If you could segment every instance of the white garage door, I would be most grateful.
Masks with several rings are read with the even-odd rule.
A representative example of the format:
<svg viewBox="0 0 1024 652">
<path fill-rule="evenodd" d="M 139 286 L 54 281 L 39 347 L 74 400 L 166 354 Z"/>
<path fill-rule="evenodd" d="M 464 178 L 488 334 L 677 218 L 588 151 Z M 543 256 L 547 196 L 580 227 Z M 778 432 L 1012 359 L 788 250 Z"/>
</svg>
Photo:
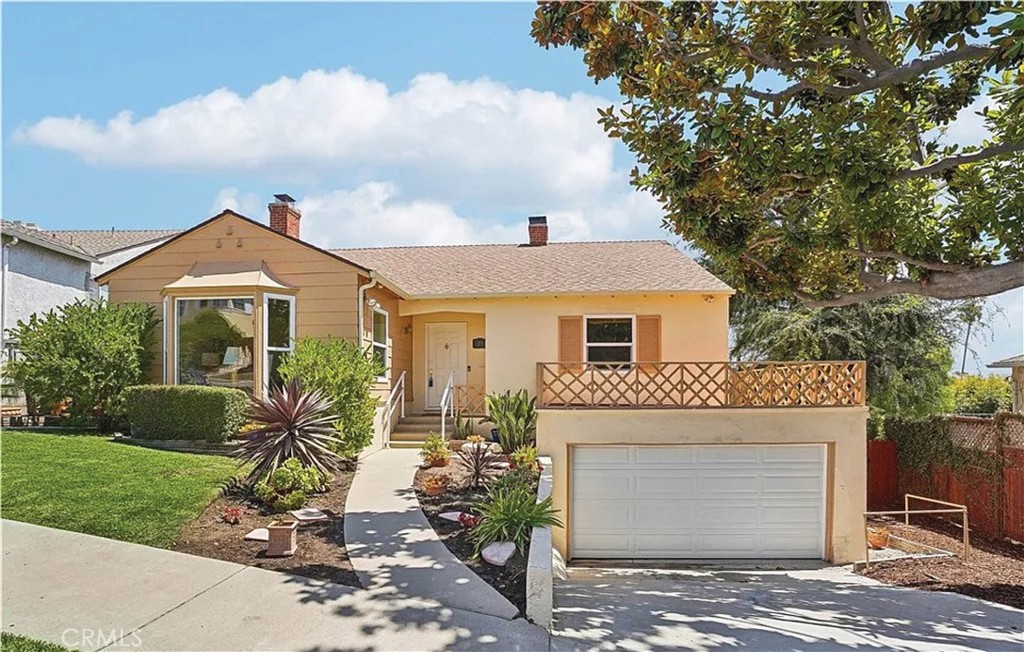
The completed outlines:
<svg viewBox="0 0 1024 652">
<path fill-rule="evenodd" d="M 731 446 L 580 446 L 573 448 L 571 555 L 577 558 L 822 558 L 824 553 L 825 511 L 824 507 L 825 449 L 822 445 L 793 446 L 787 445 Z"/>
</svg>

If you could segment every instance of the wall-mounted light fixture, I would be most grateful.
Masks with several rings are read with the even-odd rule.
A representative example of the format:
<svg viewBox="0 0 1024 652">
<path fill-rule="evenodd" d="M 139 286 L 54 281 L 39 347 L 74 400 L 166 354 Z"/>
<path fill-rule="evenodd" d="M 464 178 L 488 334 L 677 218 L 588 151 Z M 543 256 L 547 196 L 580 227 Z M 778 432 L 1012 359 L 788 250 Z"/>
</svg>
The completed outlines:
<svg viewBox="0 0 1024 652">
<path fill-rule="evenodd" d="M 215 245 L 216 248 L 222 248 L 222 243 L 221 239 L 217 239 Z"/>
<path fill-rule="evenodd" d="M 411 334 L 413 330 L 412 324 L 408 324 L 403 327 L 403 330 L 404 334 Z"/>
<path fill-rule="evenodd" d="M 238 238 L 236 242 L 236 247 L 238 248 L 242 248 L 243 246 L 243 240 L 240 238 Z"/>
<path fill-rule="evenodd" d="M 710 303 L 714 301 L 714 296 L 712 295 L 704 295 L 704 298 L 705 302 Z"/>
</svg>

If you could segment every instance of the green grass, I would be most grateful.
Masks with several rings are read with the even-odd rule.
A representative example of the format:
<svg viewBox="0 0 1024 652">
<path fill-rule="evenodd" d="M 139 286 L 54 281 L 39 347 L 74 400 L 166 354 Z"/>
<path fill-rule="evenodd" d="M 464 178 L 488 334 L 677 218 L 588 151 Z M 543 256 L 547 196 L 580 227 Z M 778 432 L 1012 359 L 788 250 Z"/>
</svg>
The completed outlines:
<svg viewBox="0 0 1024 652">
<path fill-rule="evenodd" d="M 5 652 L 70 652 L 68 649 L 59 645 L 44 642 L 18 635 L 10 634 L 3 631 L 0 635 L 0 647 Z"/>
<path fill-rule="evenodd" d="M 0 438 L 0 488 L 2 494 L 4 518 L 153 546 L 168 547 L 175 541 L 184 525 L 199 515 L 217 494 L 222 484 L 237 473 L 236 461 L 224 457 L 186 454 L 146 449 L 112 442 L 102 437 L 60 435 L 5 431 Z"/>
</svg>

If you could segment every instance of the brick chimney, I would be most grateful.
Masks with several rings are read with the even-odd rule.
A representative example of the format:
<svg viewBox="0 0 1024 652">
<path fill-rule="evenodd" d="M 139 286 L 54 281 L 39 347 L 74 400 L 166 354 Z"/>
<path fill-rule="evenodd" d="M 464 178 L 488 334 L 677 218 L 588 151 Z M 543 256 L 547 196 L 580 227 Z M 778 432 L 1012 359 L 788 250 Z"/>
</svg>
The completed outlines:
<svg viewBox="0 0 1024 652">
<path fill-rule="evenodd" d="M 271 228 L 294 239 L 300 239 L 300 225 L 302 214 L 294 207 L 295 201 L 289 194 L 274 194 L 276 201 L 268 205 Z"/>
<path fill-rule="evenodd" d="M 548 229 L 546 216 L 532 216 L 528 218 L 529 246 L 543 246 L 547 244 L 548 240 Z"/>
</svg>

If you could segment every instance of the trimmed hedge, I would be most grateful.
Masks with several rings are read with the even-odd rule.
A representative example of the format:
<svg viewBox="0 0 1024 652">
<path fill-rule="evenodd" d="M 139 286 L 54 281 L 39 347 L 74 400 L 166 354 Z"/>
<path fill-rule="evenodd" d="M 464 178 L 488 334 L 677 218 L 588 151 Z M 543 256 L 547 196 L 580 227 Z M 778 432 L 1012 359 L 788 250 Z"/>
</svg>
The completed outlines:
<svg viewBox="0 0 1024 652">
<path fill-rule="evenodd" d="M 140 439 L 171 440 L 203 440 L 213 442 L 222 442 L 235 436 L 246 421 L 250 397 L 239 389 L 204 386 L 181 385 L 177 386 L 153 385 L 128 386 L 124 391 L 128 417 L 133 429 L 133 436 Z"/>
</svg>

